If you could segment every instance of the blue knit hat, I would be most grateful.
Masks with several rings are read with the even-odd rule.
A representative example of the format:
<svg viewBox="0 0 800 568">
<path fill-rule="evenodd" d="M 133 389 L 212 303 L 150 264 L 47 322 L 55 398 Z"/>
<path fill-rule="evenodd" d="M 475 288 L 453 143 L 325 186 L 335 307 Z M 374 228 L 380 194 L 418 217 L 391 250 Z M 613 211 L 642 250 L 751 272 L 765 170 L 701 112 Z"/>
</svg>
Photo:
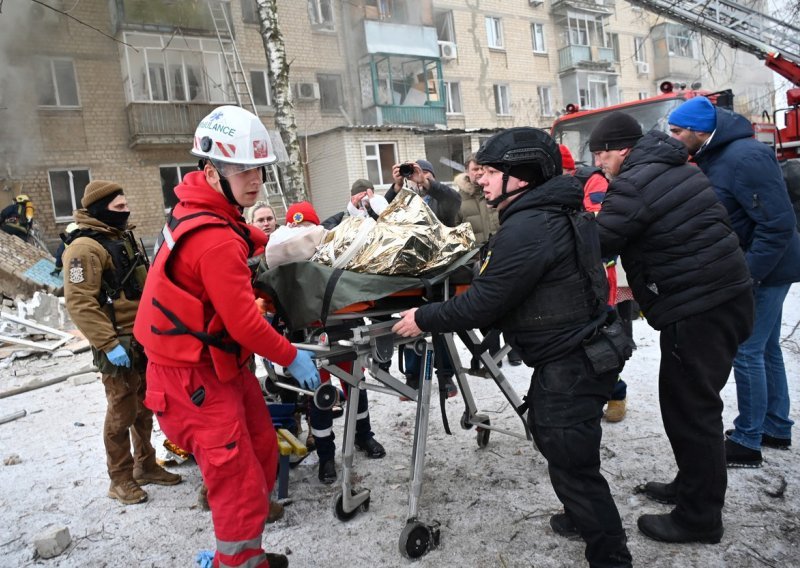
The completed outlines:
<svg viewBox="0 0 800 568">
<path fill-rule="evenodd" d="M 709 133 L 713 132 L 716 127 L 716 109 L 706 97 L 698 96 L 690 99 L 672 111 L 668 119 L 669 124 L 690 130 Z"/>
</svg>

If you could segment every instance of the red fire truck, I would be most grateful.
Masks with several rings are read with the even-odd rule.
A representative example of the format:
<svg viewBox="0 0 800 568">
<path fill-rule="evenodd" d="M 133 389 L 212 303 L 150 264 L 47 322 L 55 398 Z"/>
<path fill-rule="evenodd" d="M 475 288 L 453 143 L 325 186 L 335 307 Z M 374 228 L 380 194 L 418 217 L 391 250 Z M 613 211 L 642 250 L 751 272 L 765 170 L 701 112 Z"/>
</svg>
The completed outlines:
<svg viewBox="0 0 800 568">
<path fill-rule="evenodd" d="M 771 123 L 754 125 L 758 139 L 775 146 L 779 159 L 800 157 L 800 29 L 730 0 L 629 0 L 631 3 L 678 21 L 709 36 L 725 42 L 735 48 L 749 52 L 764 60 L 767 66 L 790 81 L 795 86 L 787 91 L 787 108 L 777 109 L 773 114 Z M 660 87 L 661 95 L 593 110 L 582 111 L 572 104 L 567 105 L 565 114 L 553 122 L 552 133 L 555 139 L 569 147 L 578 163 L 593 164 L 588 145 L 589 136 L 594 127 L 607 113 L 620 110 L 636 117 L 645 131 L 655 128 L 668 131 L 667 118 L 671 111 L 687 99 L 700 95 L 708 96 L 715 104 L 728 108 L 733 107 L 733 93 L 729 90 L 714 93 L 665 82 Z M 781 114 L 787 126 L 779 130 L 775 125 L 776 120 Z"/>
</svg>

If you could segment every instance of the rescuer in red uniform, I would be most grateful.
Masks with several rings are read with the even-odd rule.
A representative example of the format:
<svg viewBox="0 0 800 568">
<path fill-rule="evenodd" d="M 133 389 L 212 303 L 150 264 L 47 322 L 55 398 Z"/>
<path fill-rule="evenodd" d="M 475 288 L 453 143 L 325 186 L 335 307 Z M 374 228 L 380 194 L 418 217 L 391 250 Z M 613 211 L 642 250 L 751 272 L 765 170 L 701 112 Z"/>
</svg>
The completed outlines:
<svg viewBox="0 0 800 568">
<path fill-rule="evenodd" d="M 280 567 L 289 565 L 285 556 L 265 553 L 260 542 L 269 506 L 269 495 L 275 483 L 278 456 L 276 435 L 257 380 L 247 366 L 253 352 L 287 368 L 303 387 L 314 389 L 321 379 L 309 352 L 296 349 L 264 320 L 256 307 L 247 260 L 256 248 L 265 246 L 267 235 L 248 226 L 241 215 L 242 208 L 255 204 L 264 180 L 264 166 L 275 161 L 266 129 L 256 116 L 240 107 L 222 106 L 202 120 L 195 133 L 192 154 L 199 157 L 201 171 L 189 173 L 174 190 L 179 200 L 164 228 L 140 303 L 134 330 L 148 357 L 146 406 L 155 413 L 162 430 L 169 439 L 194 455 L 206 484 L 216 539 L 214 566 Z"/>
</svg>

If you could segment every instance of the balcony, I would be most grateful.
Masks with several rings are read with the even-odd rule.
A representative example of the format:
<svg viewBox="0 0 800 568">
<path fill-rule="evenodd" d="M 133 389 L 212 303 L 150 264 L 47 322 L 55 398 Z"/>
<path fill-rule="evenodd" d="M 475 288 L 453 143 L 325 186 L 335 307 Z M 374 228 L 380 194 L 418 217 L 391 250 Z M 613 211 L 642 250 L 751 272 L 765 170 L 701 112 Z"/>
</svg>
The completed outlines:
<svg viewBox="0 0 800 568">
<path fill-rule="evenodd" d="M 207 3 L 194 0 L 113 0 L 116 10 L 116 25 L 128 29 L 166 33 L 179 29 L 181 33 L 210 34 L 215 30 L 210 11 Z M 218 2 L 226 12 L 230 21 L 230 2 Z"/>
<path fill-rule="evenodd" d="M 600 15 L 609 15 L 615 13 L 615 0 L 554 0 L 551 6 L 551 13 L 557 16 L 566 16 L 568 12 L 580 11 L 592 13 Z"/>
<path fill-rule="evenodd" d="M 597 46 L 588 46 L 575 45 L 562 48 L 558 51 L 559 61 L 559 73 L 576 68 L 594 70 L 607 71 L 612 70 L 615 62 L 613 48 Z"/>
<path fill-rule="evenodd" d="M 436 28 L 428 26 L 399 24 L 395 23 L 364 20 L 365 52 L 369 54 L 385 54 L 434 58 L 439 59 L 439 46 Z"/>
<path fill-rule="evenodd" d="M 219 104 L 179 103 L 134 103 L 127 105 L 127 113 L 130 135 L 129 147 L 133 148 L 139 146 L 191 145 L 194 132 L 201 119 L 208 115 Z"/>
<path fill-rule="evenodd" d="M 364 120 L 365 124 L 386 125 L 418 125 L 423 126 L 442 125 L 446 124 L 446 109 L 443 103 L 439 105 L 422 106 L 380 105 L 364 110 Z"/>
</svg>

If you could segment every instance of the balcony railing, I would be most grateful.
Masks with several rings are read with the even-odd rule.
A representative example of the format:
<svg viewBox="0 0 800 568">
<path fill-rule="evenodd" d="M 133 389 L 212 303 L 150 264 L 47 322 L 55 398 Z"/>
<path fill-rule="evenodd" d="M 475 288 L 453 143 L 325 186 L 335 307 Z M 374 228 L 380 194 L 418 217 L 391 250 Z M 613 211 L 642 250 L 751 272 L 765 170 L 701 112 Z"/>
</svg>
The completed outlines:
<svg viewBox="0 0 800 568">
<path fill-rule="evenodd" d="M 556 15 L 565 15 L 570 11 L 579 10 L 600 15 L 610 14 L 615 11 L 615 0 L 554 0 L 551 4 L 551 12 Z"/>
<path fill-rule="evenodd" d="M 379 105 L 365 111 L 365 122 L 380 125 L 427 125 L 446 124 L 446 109 L 444 105 L 438 106 L 414 106 L 392 105 Z"/>
<path fill-rule="evenodd" d="M 568 69 L 580 66 L 595 67 L 607 67 L 613 64 L 615 60 L 613 48 L 596 46 L 586 46 L 575 45 L 562 48 L 558 51 L 559 61 L 559 72 L 564 71 Z"/>
<path fill-rule="evenodd" d="M 192 136 L 199 122 L 215 108 L 218 104 L 186 103 L 135 103 L 128 104 L 127 111 L 130 135 L 130 146 L 145 145 L 184 145 L 192 143 Z"/>
</svg>

